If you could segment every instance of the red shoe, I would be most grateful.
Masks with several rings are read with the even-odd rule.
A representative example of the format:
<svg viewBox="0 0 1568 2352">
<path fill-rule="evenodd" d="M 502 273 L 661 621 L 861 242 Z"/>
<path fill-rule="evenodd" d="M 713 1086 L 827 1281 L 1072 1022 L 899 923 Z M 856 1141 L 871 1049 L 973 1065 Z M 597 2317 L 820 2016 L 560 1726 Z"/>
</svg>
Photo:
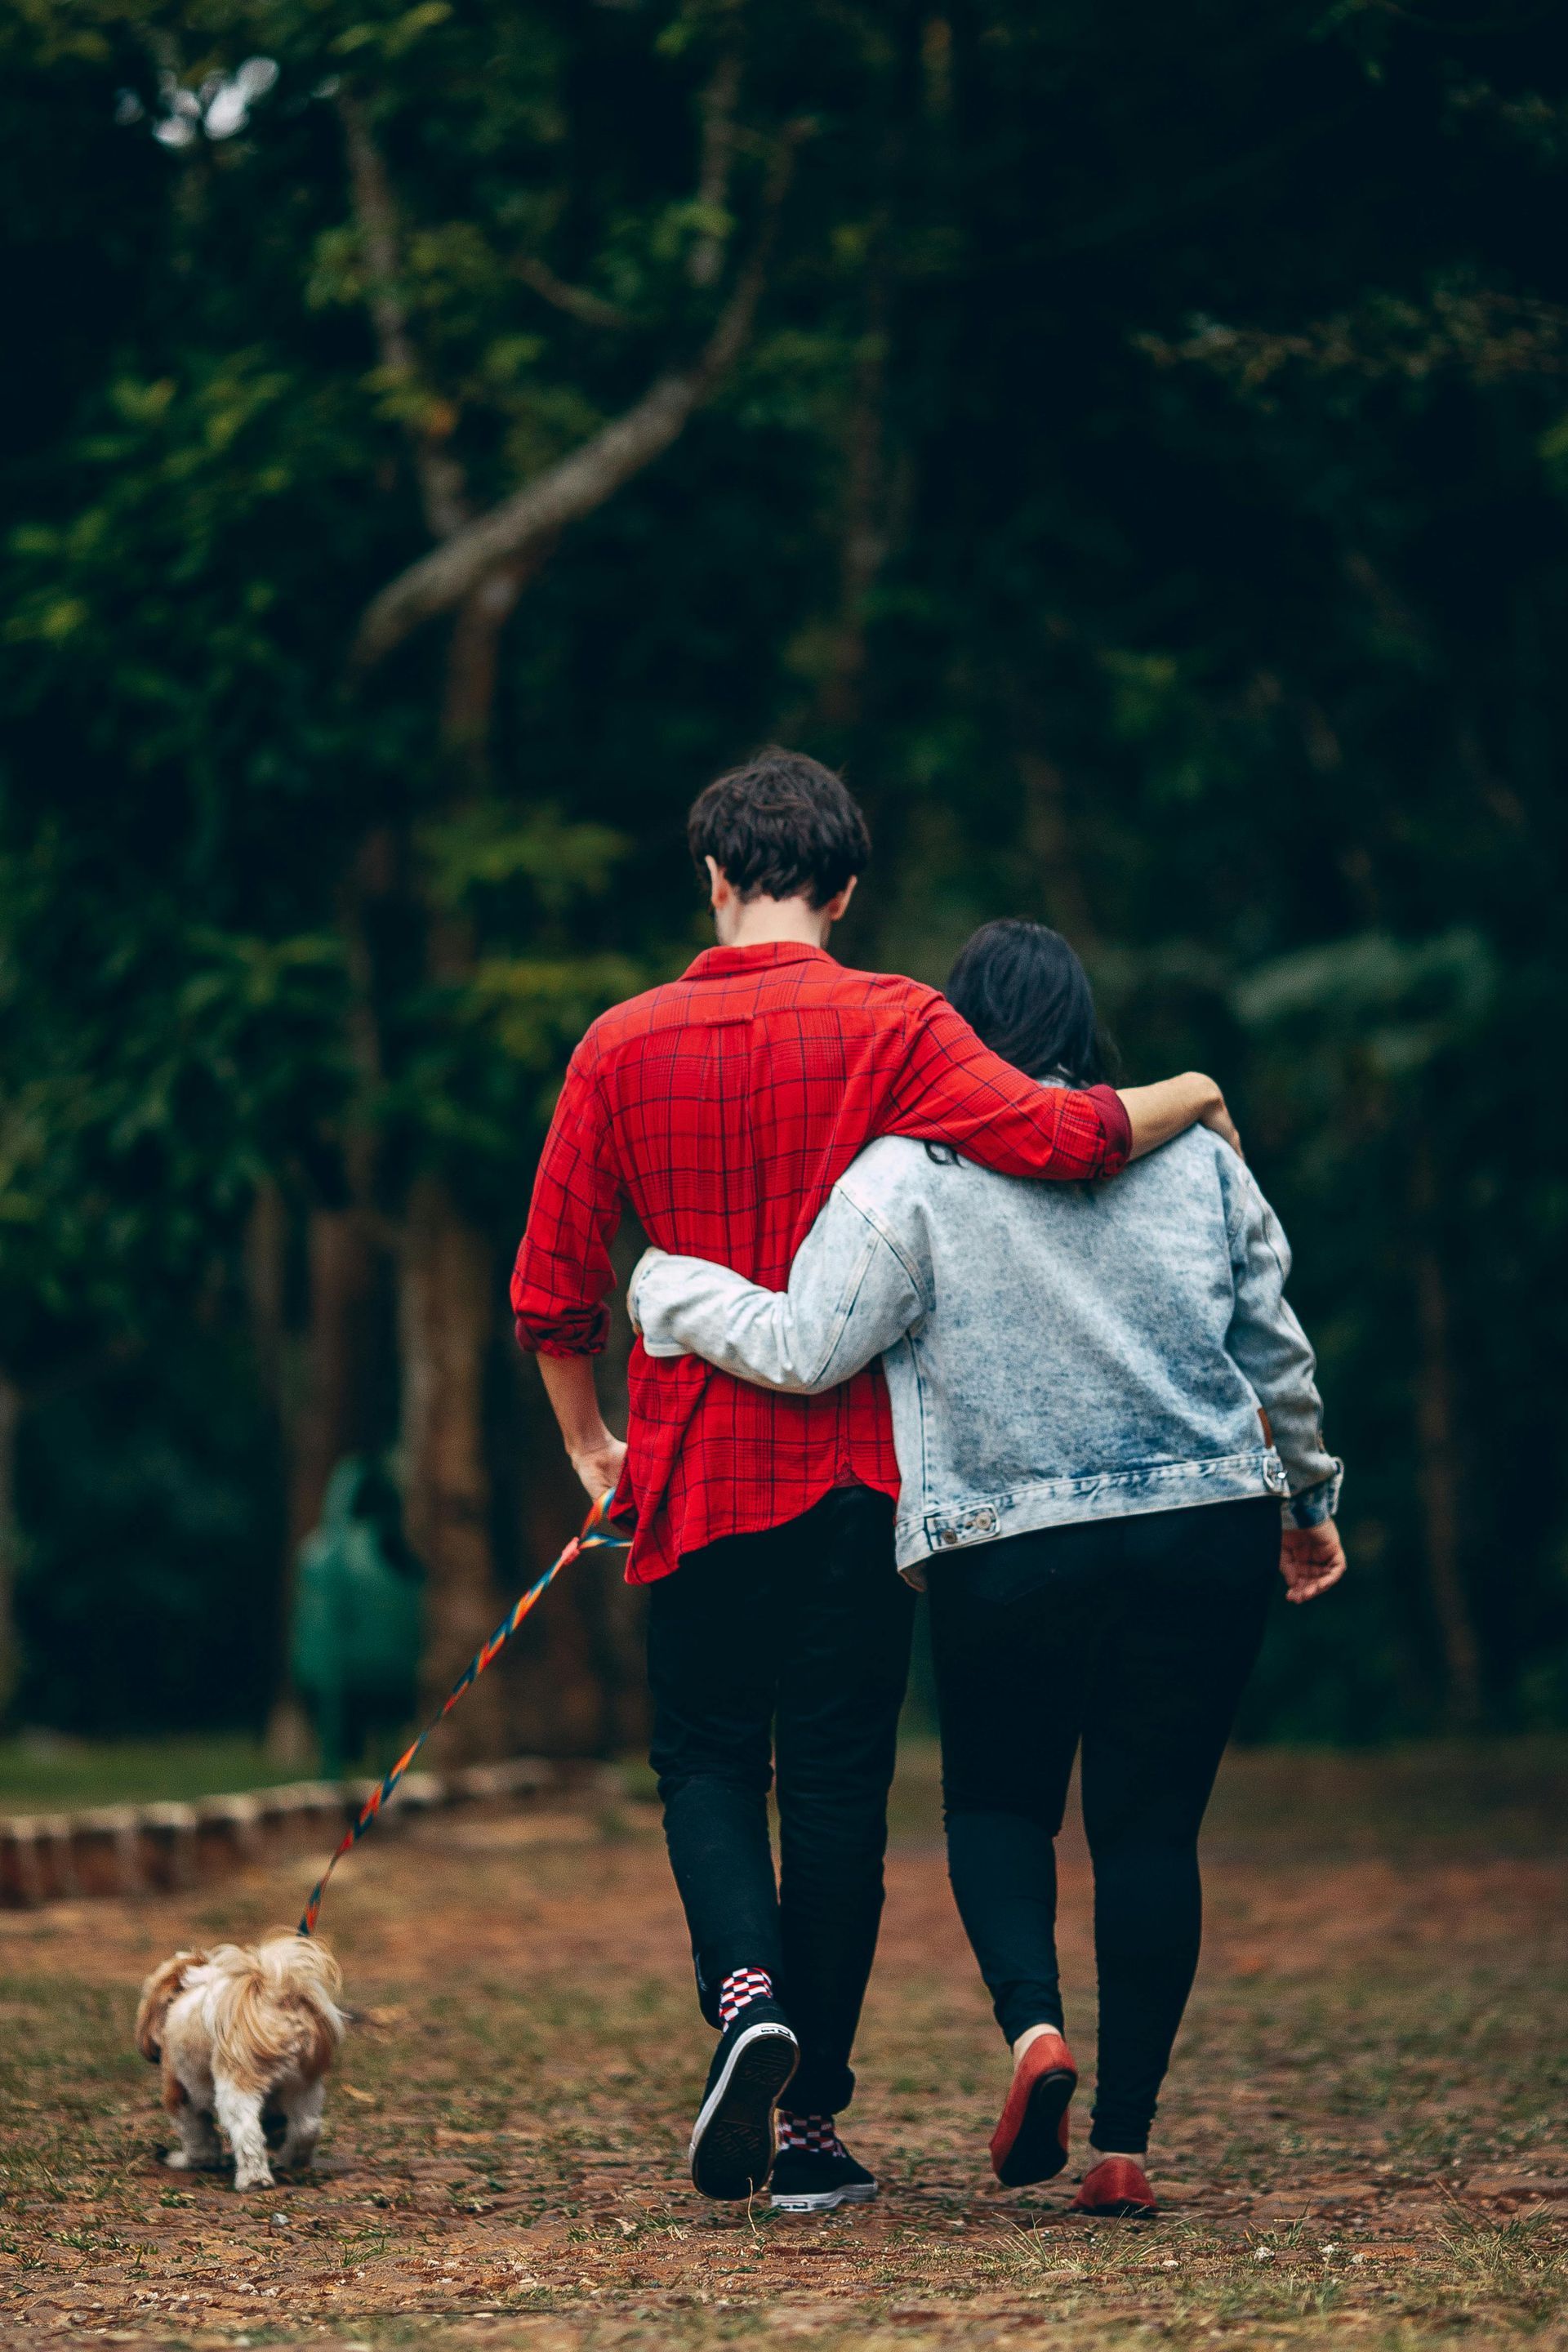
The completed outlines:
<svg viewBox="0 0 1568 2352">
<path fill-rule="evenodd" d="M 1033 2041 L 1016 2070 L 1008 2096 L 989 2147 L 997 2179 L 1009 2188 L 1043 2181 L 1060 2172 L 1068 2158 L 1068 2107 L 1078 2079 L 1075 2063 L 1062 2036 L 1051 2029 Z"/>
<path fill-rule="evenodd" d="M 1112 2155 L 1094 2166 L 1085 2178 L 1069 2210 L 1106 2217 L 1148 2220 L 1157 2217 L 1158 2207 L 1152 2187 L 1142 2168 L 1131 2158 Z"/>
</svg>

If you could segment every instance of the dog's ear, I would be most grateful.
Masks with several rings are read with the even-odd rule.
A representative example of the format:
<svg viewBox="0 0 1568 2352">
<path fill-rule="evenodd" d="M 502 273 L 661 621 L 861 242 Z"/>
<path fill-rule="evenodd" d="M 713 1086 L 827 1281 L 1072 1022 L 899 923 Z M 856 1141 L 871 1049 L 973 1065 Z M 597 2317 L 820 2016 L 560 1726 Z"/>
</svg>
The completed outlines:
<svg viewBox="0 0 1568 2352">
<path fill-rule="evenodd" d="M 162 2058 L 160 2035 L 167 2011 L 181 1990 L 190 1969 L 203 1962 L 207 1956 L 202 1951 L 188 1950 L 177 1953 L 151 1974 L 143 1984 L 135 2025 L 135 2044 L 142 2056 L 155 2064 Z"/>
</svg>

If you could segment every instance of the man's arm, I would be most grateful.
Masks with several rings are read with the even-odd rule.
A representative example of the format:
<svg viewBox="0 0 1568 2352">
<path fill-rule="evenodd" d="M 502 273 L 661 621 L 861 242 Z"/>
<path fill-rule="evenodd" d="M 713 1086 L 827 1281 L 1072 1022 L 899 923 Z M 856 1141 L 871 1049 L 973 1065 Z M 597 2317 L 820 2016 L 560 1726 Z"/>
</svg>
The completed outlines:
<svg viewBox="0 0 1568 2352">
<path fill-rule="evenodd" d="M 1169 1140 L 1196 1123 L 1213 1129 L 1239 1157 L 1243 1153 L 1240 1139 L 1220 1089 L 1214 1080 L 1202 1073 L 1187 1073 L 1176 1077 L 1142 1087 L 1119 1090 L 1119 1098 L 1129 1118 L 1131 1138 L 1126 1158 L 1132 1161 Z"/>
<path fill-rule="evenodd" d="M 539 1165 L 530 1214 L 512 1275 L 511 1299 L 519 1343 L 540 1357 L 542 1374 L 569 1454 L 585 1487 L 595 1499 L 618 1480 L 626 1446 L 612 1436 L 602 1420 L 595 1390 L 593 1360 L 604 1348 L 609 1321 L 605 1297 L 613 1282 L 609 1249 L 621 1213 L 619 1184 L 610 1151 L 606 1119 L 593 1068 L 591 1044 L 587 1039 L 573 1056 Z"/>
<path fill-rule="evenodd" d="M 597 1395 L 593 1356 L 552 1356 L 541 1354 L 539 1360 L 542 1380 L 574 1468 L 590 1496 L 595 1501 L 618 1484 L 626 1452 L 626 1443 L 614 1437 L 604 1422 Z"/>
<path fill-rule="evenodd" d="M 638 1264 L 628 1290 L 628 1307 L 650 1357 L 695 1354 L 742 1381 L 798 1394 L 819 1394 L 841 1383 L 895 1342 L 924 1309 L 919 1284 L 899 1251 L 839 1184 L 830 1196 L 793 1261 L 786 1292 L 772 1291 L 710 1261 L 650 1250 Z"/>
<path fill-rule="evenodd" d="M 1115 1174 L 1133 1157 L 1138 1157 L 1202 1119 L 1236 1141 L 1218 1087 L 1197 1074 L 1120 1094 L 1107 1086 L 1080 1089 L 1039 1085 L 993 1053 L 953 1009 L 933 992 L 922 993 L 910 1023 L 904 1059 L 879 1128 L 879 1132 L 947 1143 L 979 1163 L 1003 1173 L 1074 1181 Z"/>
</svg>

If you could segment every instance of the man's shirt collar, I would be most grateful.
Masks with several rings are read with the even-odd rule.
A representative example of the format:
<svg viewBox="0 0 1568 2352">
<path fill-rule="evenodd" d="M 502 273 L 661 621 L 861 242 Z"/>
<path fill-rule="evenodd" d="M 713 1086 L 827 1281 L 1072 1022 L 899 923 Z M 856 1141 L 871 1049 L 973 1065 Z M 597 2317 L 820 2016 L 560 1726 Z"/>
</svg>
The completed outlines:
<svg viewBox="0 0 1568 2352">
<path fill-rule="evenodd" d="M 727 976 L 805 961 L 837 961 L 826 950 L 800 941 L 783 940 L 729 946 L 716 946 L 700 952 L 682 975 L 686 980 Z"/>
</svg>

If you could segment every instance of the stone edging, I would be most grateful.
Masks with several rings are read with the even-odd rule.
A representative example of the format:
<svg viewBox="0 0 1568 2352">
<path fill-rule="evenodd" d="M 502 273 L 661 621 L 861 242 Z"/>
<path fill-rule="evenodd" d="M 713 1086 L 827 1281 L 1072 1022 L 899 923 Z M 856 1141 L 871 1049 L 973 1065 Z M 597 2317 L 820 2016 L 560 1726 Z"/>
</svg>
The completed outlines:
<svg viewBox="0 0 1568 2352">
<path fill-rule="evenodd" d="M 0 1907 L 24 1908 L 56 1900 L 124 1895 L 195 1885 L 310 1837 L 326 1844 L 353 1819 L 378 1783 L 371 1780 L 299 1782 L 185 1803 L 160 1802 L 0 1818 Z M 410 1771 L 400 1785 L 384 1818 L 394 1823 L 400 1816 L 487 1801 L 580 1793 L 606 1785 L 605 1768 L 575 1761 L 521 1758 L 439 1775 Z"/>
</svg>

